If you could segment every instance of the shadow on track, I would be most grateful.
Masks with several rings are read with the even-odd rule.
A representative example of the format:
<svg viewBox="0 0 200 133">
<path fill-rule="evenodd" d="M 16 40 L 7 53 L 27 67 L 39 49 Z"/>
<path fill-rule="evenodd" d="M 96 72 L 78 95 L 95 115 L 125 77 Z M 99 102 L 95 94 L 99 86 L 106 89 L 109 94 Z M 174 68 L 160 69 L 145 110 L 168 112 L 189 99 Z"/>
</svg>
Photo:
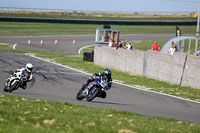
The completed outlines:
<svg viewBox="0 0 200 133">
<path fill-rule="evenodd" d="M 108 104 L 117 105 L 125 105 L 132 106 L 136 106 L 138 105 L 128 104 L 123 103 L 111 102 L 104 102 L 96 101 L 92 101 L 90 102 L 97 103 L 107 104 L 110 105 Z"/>
</svg>

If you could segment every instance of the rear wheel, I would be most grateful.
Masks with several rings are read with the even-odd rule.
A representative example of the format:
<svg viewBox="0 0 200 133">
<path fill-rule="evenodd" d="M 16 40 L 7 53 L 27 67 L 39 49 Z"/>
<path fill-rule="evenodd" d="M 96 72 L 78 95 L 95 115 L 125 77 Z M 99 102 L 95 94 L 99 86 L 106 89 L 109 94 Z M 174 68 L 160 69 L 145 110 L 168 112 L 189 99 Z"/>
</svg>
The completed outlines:
<svg viewBox="0 0 200 133">
<path fill-rule="evenodd" d="M 82 89 L 80 89 L 76 96 L 77 101 L 78 100 L 80 100 L 84 99 L 84 96 L 82 94 Z"/>
<path fill-rule="evenodd" d="M 92 101 L 96 96 L 97 98 L 97 96 L 99 93 L 100 89 L 96 87 L 93 87 L 86 98 L 87 100 L 88 101 Z"/>
<path fill-rule="evenodd" d="M 99 96 L 97 97 L 106 98 L 107 95 L 105 91 L 103 91 L 99 94 L 101 95 L 97 95 Z"/>
</svg>

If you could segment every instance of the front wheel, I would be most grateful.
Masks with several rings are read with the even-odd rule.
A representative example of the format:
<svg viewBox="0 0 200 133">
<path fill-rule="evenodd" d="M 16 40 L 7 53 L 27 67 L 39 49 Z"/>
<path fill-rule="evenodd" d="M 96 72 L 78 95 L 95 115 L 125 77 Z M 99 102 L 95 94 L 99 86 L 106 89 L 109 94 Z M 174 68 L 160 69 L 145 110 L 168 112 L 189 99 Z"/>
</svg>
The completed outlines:
<svg viewBox="0 0 200 133">
<path fill-rule="evenodd" d="M 18 80 L 14 82 L 14 80 L 11 82 L 10 88 L 8 89 L 8 92 L 11 92 L 15 90 L 18 88 L 19 81 Z M 14 83 L 13 83 L 14 82 Z"/>
<path fill-rule="evenodd" d="M 100 89 L 96 87 L 95 87 L 93 88 L 92 88 L 87 97 L 86 96 L 87 101 L 92 101 L 96 96 L 97 98 L 98 93 L 99 95 Z"/>
<path fill-rule="evenodd" d="M 3 90 L 5 91 L 3 92 L 8 92 L 8 89 L 6 85 Z"/>
<path fill-rule="evenodd" d="M 77 101 L 78 100 L 80 100 L 84 99 L 84 96 L 82 94 L 82 89 L 80 89 L 76 96 Z"/>
</svg>

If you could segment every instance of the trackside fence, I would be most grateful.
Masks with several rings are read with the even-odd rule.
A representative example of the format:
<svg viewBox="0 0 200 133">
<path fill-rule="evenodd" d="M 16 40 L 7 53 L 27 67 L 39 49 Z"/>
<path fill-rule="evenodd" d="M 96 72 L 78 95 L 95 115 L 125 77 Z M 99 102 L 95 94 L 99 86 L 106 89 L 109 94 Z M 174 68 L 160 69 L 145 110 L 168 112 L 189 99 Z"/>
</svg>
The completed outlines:
<svg viewBox="0 0 200 133">
<path fill-rule="evenodd" d="M 94 56 L 94 63 L 101 66 L 110 68 L 125 72 L 136 75 L 145 76 L 154 79 L 171 83 L 177 84 L 183 86 L 188 86 L 194 88 L 200 89 L 200 77 L 199 75 L 200 71 L 199 66 L 200 62 L 200 58 L 195 56 L 183 54 L 181 53 L 175 53 L 174 55 L 170 55 L 165 53 L 152 51 L 146 51 L 148 52 L 137 50 L 129 51 L 125 49 L 119 49 L 117 50 L 112 48 L 104 47 L 95 47 Z"/>
</svg>

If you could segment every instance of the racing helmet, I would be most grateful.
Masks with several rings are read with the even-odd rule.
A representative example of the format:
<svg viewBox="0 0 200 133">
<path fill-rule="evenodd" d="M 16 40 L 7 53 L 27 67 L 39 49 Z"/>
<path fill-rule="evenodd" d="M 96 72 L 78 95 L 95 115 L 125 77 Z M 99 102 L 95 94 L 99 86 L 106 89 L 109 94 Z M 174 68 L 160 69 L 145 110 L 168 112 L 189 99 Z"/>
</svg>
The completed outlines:
<svg viewBox="0 0 200 133">
<path fill-rule="evenodd" d="M 106 76 L 111 77 L 112 72 L 110 71 L 112 70 L 107 69 L 106 68 L 104 72 Z"/>
<path fill-rule="evenodd" d="M 27 63 L 26 65 L 26 69 L 28 72 L 32 72 L 33 66 L 31 63 Z"/>
</svg>

